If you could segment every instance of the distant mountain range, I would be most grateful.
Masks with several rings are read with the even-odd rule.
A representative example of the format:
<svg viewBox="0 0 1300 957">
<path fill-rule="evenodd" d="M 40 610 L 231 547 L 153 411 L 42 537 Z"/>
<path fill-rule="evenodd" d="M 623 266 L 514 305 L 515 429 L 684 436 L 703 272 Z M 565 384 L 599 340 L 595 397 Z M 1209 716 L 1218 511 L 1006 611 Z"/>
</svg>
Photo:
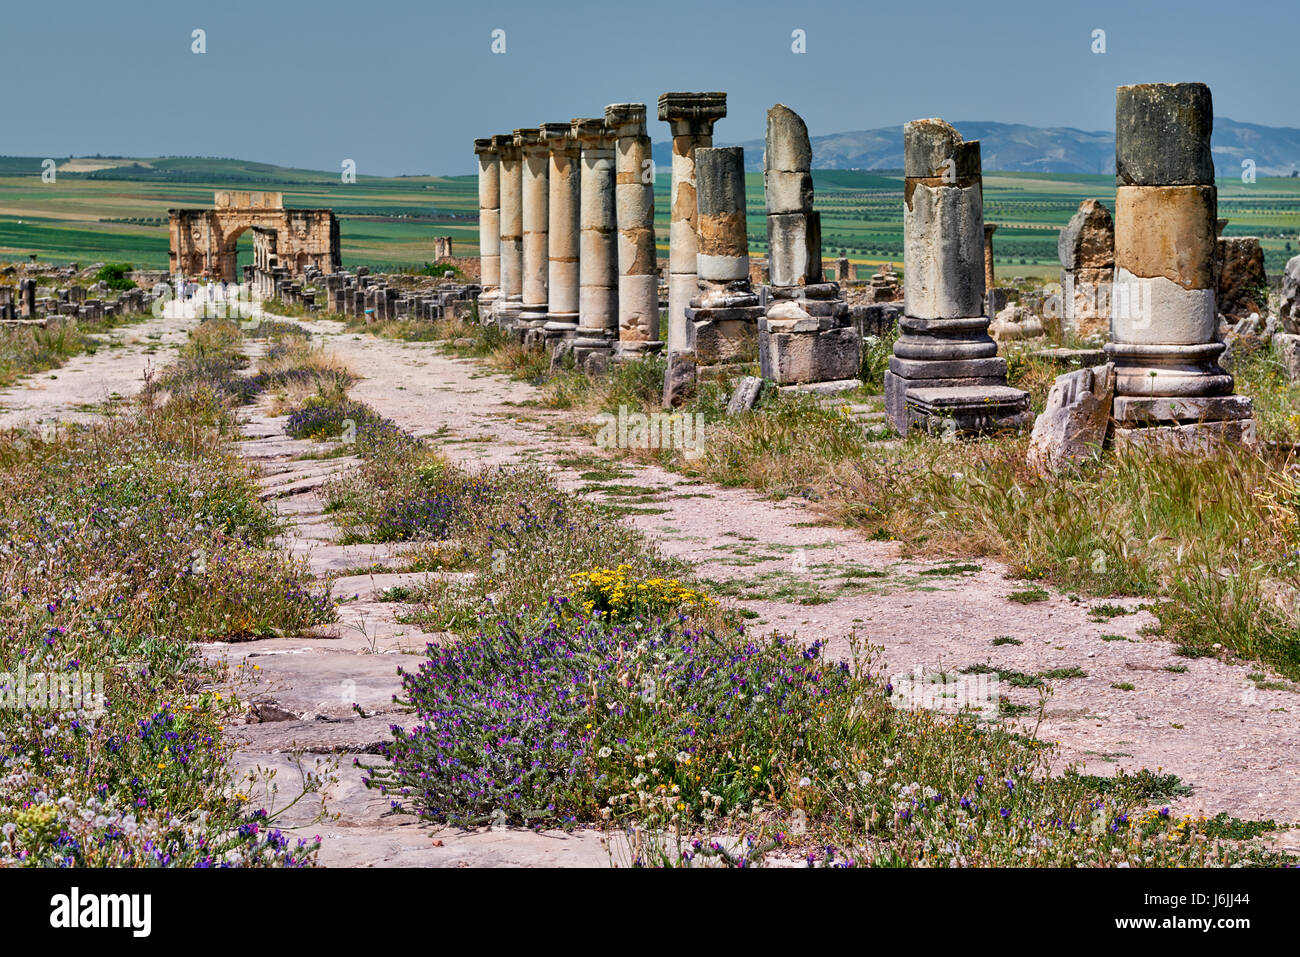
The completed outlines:
<svg viewBox="0 0 1300 957">
<path fill-rule="evenodd" d="M 1114 172 L 1114 132 L 1087 131 L 1071 128 L 1046 128 L 1020 124 L 969 121 L 953 123 L 966 140 L 980 139 L 983 168 L 992 171 L 1092 174 L 1105 174 Z M 1300 170 L 1300 129 L 1263 126 L 1215 117 L 1212 147 L 1219 177 L 1239 176 L 1243 160 L 1252 159 L 1258 176 L 1288 176 Z M 901 170 L 903 163 L 902 125 L 868 130 L 812 136 L 813 167 L 819 169 Z M 746 170 L 762 171 L 763 140 L 729 143 L 719 140 L 717 145 L 739 145 L 746 149 Z M 654 144 L 655 163 L 661 167 L 672 162 L 669 143 Z"/>
</svg>

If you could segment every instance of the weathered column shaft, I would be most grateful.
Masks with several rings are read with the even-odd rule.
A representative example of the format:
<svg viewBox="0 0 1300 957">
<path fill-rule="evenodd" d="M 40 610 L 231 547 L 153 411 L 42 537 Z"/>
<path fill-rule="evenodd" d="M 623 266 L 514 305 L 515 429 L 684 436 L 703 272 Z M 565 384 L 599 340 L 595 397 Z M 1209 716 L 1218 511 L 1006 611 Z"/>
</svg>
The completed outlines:
<svg viewBox="0 0 1300 957">
<path fill-rule="evenodd" d="M 544 323 L 547 308 L 548 250 L 548 180 L 549 152 L 537 128 L 515 129 L 515 143 L 522 155 L 522 303 L 521 320 Z"/>
<path fill-rule="evenodd" d="M 705 290 L 706 284 L 727 283 L 749 279 L 749 264 L 743 159 L 743 148 L 708 148 L 703 170 L 698 164 L 695 171 L 699 188 L 697 200 L 697 271 L 700 290 Z"/>
<path fill-rule="evenodd" d="M 667 348 L 671 352 L 689 348 L 685 311 L 697 291 L 696 256 L 696 178 L 695 155 L 697 149 L 711 147 L 714 122 L 726 115 L 726 94 L 720 93 L 665 93 L 659 98 L 658 115 L 660 120 L 669 122 L 672 135 L 672 170 L 670 234 L 669 297 Z"/>
<path fill-rule="evenodd" d="M 943 120 L 919 120 L 905 125 L 905 189 L 904 234 L 905 259 L 904 292 L 906 315 L 922 319 L 980 317 L 984 312 L 982 175 L 978 142 L 966 142 Z"/>
<path fill-rule="evenodd" d="M 983 223 L 984 237 L 984 278 L 986 293 L 993 288 L 995 279 L 994 270 L 993 239 L 993 234 L 997 228 L 996 224 Z"/>
<path fill-rule="evenodd" d="M 659 336 L 658 286 L 654 221 L 654 181 L 650 174 L 653 167 L 650 138 L 646 133 L 646 109 L 644 104 L 614 104 L 606 107 L 606 124 L 616 136 L 616 214 L 618 233 L 617 247 L 619 274 L 619 338 L 621 343 L 648 343 L 657 341 Z"/>
<path fill-rule="evenodd" d="M 617 308 L 618 284 L 616 236 L 614 142 L 603 120 L 594 118 L 573 120 L 573 133 L 581 146 L 580 221 L 580 255 L 579 336 L 615 338 L 617 332 Z"/>
<path fill-rule="evenodd" d="M 1225 346 L 1218 339 L 1216 248 L 1217 195 L 1211 149 L 1212 105 L 1209 87 L 1198 83 L 1119 86 L 1116 101 L 1116 152 L 1115 271 L 1111 299 L 1111 339 L 1105 349 L 1116 365 L 1115 442 L 1120 446 L 1133 442 L 1201 442 L 1210 437 L 1249 442 L 1255 439 L 1251 400 L 1231 394 L 1234 380 L 1216 363 Z"/>
<path fill-rule="evenodd" d="M 762 376 L 783 385 L 857 379 L 860 367 L 862 337 L 850 323 L 847 304 L 841 299 L 839 284 L 823 281 L 819 214 L 814 210 L 810 139 L 805 122 L 788 107 L 778 104 L 768 111 L 764 158 L 764 178 L 771 290 L 767 311 L 758 324 L 759 363 Z"/>
<path fill-rule="evenodd" d="M 579 314 L 580 170 L 580 146 L 573 137 L 571 123 L 545 123 L 540 126 L 541 135 L 548 149 L 548 214 L 548 322 L 577 323 Z"/>
<path fill-rule="evenodd" d="M 522 157 L 521 152 L 514 144 L 512 136 L 493 137 L 500 154 L 500 264 L 501 298 L 506 306 L 517 310 L 522 301 L 523 286 Z"/>
<path fill-rule="evenodd" d="M 484 289 L 483 298 L 488 299 L 494 298 L 499 292 L 500 280 L 500 157 L 495 149 L 491 138 L 475 139 L 475 152 L 478 156 L 479 170 L 479 216 L 480 282 Z"/>
<path fill-rule="evenodd" d="M 1027 393 L 1006 386 L 1006 365 L 988 331 L 989 320 L 985 313 L 984 239 L 980 150 L 978 141 L 965 142 L 955 129 L 940 119 L 923 119 L 904 124 L 904 311 L 885 382 L 887 417 L 895 429 L 904 434 L 914 425 L 951 432 L 976 433 L 1024 425 L 1032 421 Z"/>
</svg>

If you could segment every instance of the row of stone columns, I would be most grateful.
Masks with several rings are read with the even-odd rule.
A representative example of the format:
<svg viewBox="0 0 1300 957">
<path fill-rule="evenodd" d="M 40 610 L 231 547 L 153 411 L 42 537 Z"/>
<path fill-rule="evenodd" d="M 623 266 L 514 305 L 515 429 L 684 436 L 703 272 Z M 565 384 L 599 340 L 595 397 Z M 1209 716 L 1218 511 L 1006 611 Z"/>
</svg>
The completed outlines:
<svg viewBox="0 0 1300 957">
<path fill-rule="evenodd" d="M 538 334 L 545 343 L 572 338 L 577 356 L 593 351 L 629 353 L 659 349 L 659 300 L 654 223 L 654 172 L 644 104 L 612 104 L 601 117 L 546 124 L 474 141 L 479 161 L 480 248 L 484 291 L 479 308 L 523 337 Z"/>
</svg>

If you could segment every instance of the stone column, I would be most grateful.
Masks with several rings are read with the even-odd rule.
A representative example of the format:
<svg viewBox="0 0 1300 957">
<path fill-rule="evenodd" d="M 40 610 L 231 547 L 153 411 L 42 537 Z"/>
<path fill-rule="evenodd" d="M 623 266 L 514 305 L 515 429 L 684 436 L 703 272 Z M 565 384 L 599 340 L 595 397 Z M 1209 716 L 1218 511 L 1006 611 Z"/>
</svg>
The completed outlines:
<svg viewBox="0 0 1300 957">
<path fill-rule="evenodd" d="M 574 340 L 574 360 L 581 366 L 592 351 L 611 352 L 617 336 L 618 284 L 616 238 L 614 139 L 602 118 L 573 119 L 572 126 L 573 135 L 581 147 L 580 222 L 580 291 L 579 324 Z"/>
<path fill-rule="evenodd" d="M 644 104 L 614 104 L 606 107 L 605 122 L 616 137 L 616 204 L 618 269 L 619 354 L 631 354 L 657 350 L 663 347 L 659 337 L 659 304 L 654 221 L 654 184 L 652 175 L 651 141 L 646 132 L 646 108 Z"/>
<path fill-rule="evenodd" d="M 1211 151 L 1212 105 L 1209 87 L 1199 83 L 1125 85 L 1118 88 L 1116 103 L 1116 153 L 1115 274 L 1111 300 L 1111 341 L 1104 347 L 1115 365 L 1116 389 L 1113 411 L 1116 448 L 1134 444 L 1202 446 L 1216 440 L 1254 443 L 1255 429 L 1251 400 L 1232 394 L 1234 380 L 1216 363 L 1225 347 L 1218 339 L 1215 266 L 1217 200 Z"/>
<path fill-rule="evenodd" d="M 1063 329 L 1080 336 L 1086 336 L 1099 331 L 1109 322 L 1111 289 L 1114 276 L 1114 223 L 1110 210 L 1096 199 L 1084 201 L 1060 234 L 1058 240 L 1058 254 L 1061 264 L 1061 320 Z"/>
<path fill-rule="evenodd" d="M 984 277 L 987 305 L 984 313 L 990 317 L 995 316 L 999 307 L 995 304 L 994 295 L 995 282 L 994 267 L 993 244 L 992 236 L 998 225 L 985 222 L 983 227 L 984 239 Z"/>
<path fill-rule="evenodd" d="M 481 304 L 489 304 L 499 296 L 500 290 L 500 155 L 494 147 L 492 137 L 474 140 L 474 147 L 479 163 L 479 219 L 480 275 L 484 291 L 480 299 Z"/>
<path fill-rule="evenodd" d="M 548 299 L 548 310 L 545 331 L 547 341 L 571 336 L 577 327 L 579 318 L 580 146 L 572 134 L 572 123 L 543 123 L 539 129 L 549 152 Z"/>
<path fill-rule="evenodd" d="M 698 149 L 695 154 L 695 180 L 698 192 L 697 223 L 697 293 L 686 309 L 687 329 L 687 350 L 693 352 L 697 370 L 705 367 L 751 361 L 756 346 L 757 324 L 764 311 L 750 283 L 745 199 L 744 154 L 741 147 Z"/>
<path fill-rule="evenodd" d="M 526 335 L 528 329 L 539 329 L 545 324 L 547 311 L 548 245 L 548 181 L 549 151 L 537 128 L 515 129 L 515 144 L 522 153 L 522 196 L 523 264 L 522 305 L 518 321 L 520 330 Z"/>
<path fill-rule="evenodd" d="M 819 214 L 813 210 L 812 153 L 806 124 L 791 109 L 779 104 L 768 110 L 764 159 L 764 175 L 771 295 L 765 316 L 758 323 L 760 373 L 780 385 L 843 380 L 846 387 L 858 384 L 862 339 L 850 323 L 848 306 L 840 296 L 840 284 L 823 281 Z"/>
<path fill-rule="evenodd" d="M 712 146 L 713 123 L 726 115 L 726 94 L 721 92 L 707 93 L 663 93 L 658 100 L 658 118 L 670 124 L 673 156 L 670 224 L 669 307 L 668 313 L 667 346 L 669 352 L 686 350 L 688 336 L 685 312 L 690 300 L 697 294 L 697 256 L 695 151 Z"/>
<path fill-rule="evenodd" d="M 1025 425 L 1032 421 L 1026 392 L 1006 386 L 1006 361 L 997 356 L 997 345 L 987 331 L 983 261 L 982 174 L 978 141 L 965 142 L 955 129 L 939 118 L 908 122 L 904 128 L 904 256 L 904 314 L 885 381 L 886 412 L 891 425 L 902 434 L 915 425 L 946 434 L 975 433 Z"/>
<path fill-rule="evenodd" d="M 19 281 L 20 313 L 21 318 L 35 318 L 37 313 L 36 300 L 36 280 L 31 278 L 24 278 Z"/>
<path fill-rule="evenodd" d="M 1224 237 L 1217 238 L 1216 294 L 1218 312 L 1234 324 L 1251 316 L 1268 317 L 1268 286 L 1263 249 L 1259 237 Z"/>
<path fill-rule="evenodd" d="M 500 278 L 501 290 L 494 313 L 498 321 L 512 328 L 522 306 L 523 292 L 523 233 L 522 210 L 523 166 L 521 150 L 515 145 L 513 136 L 493 136 L 493 143 L 500 157 Z"/>
</svg>

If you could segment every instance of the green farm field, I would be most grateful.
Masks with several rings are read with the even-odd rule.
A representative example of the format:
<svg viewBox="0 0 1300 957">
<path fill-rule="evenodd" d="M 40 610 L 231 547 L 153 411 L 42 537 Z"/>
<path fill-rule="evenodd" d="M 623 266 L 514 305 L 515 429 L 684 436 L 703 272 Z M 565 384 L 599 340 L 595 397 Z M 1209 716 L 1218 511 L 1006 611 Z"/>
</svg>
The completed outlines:
<svg viewBox="0 0 1300 957">
<path fill-rule="evenodd" d="M 457 250 L 473 255 L 477 248 L 477 187 L 475 176 L 362 177 L 345 185 L 337 174 L 234 160 L 187 158 L 145 159 L 75 159 L 60 163 L 55 183 L 42 183 L 39 158 L 0 157 L 0 259 L 20 259 L 31 253 L 54 262 L 126 261 L 142 267 L 164 268 L 167 261 L 167 208 L 209 206 L 216 189 L 282 190 L 288 207 L 330 207 L 339 215 L 344 263 L 375 268 L 417 266 L 433 258 L 433 236 L 453 235 Z M 1053 277 L 1057 272 L 1056 234 L 1085 198 L 1098 198 L 1114 209 L 1114 177 L 1104 175 L 1003 173 L 985 173 L 985 219 L 1000 226 L 995 236 L 995 265 L 1000 276 Z M 857 264 L 902 263 L 902 178 L 900 173 L 839 170 L 814 171 L 817 204 L 822 216 L 824 255 L 831 259 L 843 252 Z M 1219 181 L 1220 216 L 1230 219 L 1226 234 L 1260 236 L 1269 273 L 1278 273 L 1297 250 L 1300 233 L 1300 179 L 1262 178 L 1250 185 L 1234 179 Z M 761 255 L 766 245 L 761 174 L 747 175 L 751 247 Z M 669 176 L 661 173 L 655 186 L 660 255 L 667 255 Z M 241 245 L 241 263 L 251 257 L 251 240 L 246 233 Z"/>
</svg>

